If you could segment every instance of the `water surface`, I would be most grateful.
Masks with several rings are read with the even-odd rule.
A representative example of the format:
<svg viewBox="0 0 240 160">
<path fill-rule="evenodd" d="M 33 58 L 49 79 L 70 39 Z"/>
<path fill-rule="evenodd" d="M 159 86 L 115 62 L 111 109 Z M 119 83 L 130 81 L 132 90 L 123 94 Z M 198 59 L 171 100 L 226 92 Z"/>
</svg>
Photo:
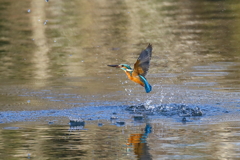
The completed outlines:
<svg viewBox="0 0 240 160">
<path fill-rule="evenodd" d="M 120 0 L 112 1 L 51 1 L 23 0 L 18 2 L 11 0 L 0 0 L 0 127 L 0 159 L 151 159 L 240 159 L 239 141 L 240 103 L 240 85 L 239 81 L 240 53 L 239 42 L 240 16 L 240 3 L 236 0 L 229 1 L 219 0 L 192 0 L 171 1 L 167 0 L 153 1 L 124 1 Z M 154 89 L 147 95 L 142 87 L 129 81 L 121 70 L 107 67 L 108 64 L 116 64 L 125 63 L 133 66 L 141 50 L 145 49 L 149 42 L 153 45 L 153 53 L 150 69 L 146 78 Z M 195 110 L 200 110 L 202 114 L 194 114 Z"/>
</svg>

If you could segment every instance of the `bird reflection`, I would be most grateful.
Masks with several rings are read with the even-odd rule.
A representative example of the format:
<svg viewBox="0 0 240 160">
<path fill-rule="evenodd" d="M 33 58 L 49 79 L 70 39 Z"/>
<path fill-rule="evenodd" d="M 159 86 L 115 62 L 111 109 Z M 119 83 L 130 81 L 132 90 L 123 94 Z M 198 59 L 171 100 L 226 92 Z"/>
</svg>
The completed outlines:
<svg viewBox="0 0 240 160">
<path fill-rule="evenodd" d="M 152 128 L 150 124 L 146 124 L 144 131 L 144 134 L 131 134 L 128 140 L 127 146 L 128 145 L 132 145 L 134 150 L 134 154 L 136 155 L 138 159 L 143 160 L 151 160 L 152 158 L 151 153 L 150 155 L 149 150 L 150 150 L 147 144 L 147 142 L 146 140 L 148 136 L 151 132 Z"/>
</svg>

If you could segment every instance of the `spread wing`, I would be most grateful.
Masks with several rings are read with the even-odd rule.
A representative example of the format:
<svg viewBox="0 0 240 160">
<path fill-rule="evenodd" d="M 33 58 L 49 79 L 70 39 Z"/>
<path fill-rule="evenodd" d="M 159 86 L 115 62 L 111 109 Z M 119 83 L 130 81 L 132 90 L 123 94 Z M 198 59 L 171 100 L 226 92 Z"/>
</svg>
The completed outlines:
<svg viewBox="0 0 240 160">
<path fill-rule="evenodd" d="M 148 71 L 150 64 L 150 62 L 152 54 L 152 46 L 150 43 L 147 48 L 141 52 L 140 56 L 139 57 L 134 65 L 133 77 L 134 76 L 140 75 L 145 77 Z"/>
</svg>

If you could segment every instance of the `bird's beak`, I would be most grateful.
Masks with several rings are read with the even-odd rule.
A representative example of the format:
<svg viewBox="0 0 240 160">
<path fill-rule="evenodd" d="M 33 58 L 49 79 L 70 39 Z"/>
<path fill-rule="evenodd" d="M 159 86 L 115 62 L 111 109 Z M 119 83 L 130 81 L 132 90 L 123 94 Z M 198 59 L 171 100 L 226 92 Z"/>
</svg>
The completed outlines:
<svg viewBox="0 0 240 160">
<path fill-rule="evenodd" d="M 118 65 L 108 65 L 109 67 L 113 67 L 120 68 L 120 66 Z"/>
</svg>

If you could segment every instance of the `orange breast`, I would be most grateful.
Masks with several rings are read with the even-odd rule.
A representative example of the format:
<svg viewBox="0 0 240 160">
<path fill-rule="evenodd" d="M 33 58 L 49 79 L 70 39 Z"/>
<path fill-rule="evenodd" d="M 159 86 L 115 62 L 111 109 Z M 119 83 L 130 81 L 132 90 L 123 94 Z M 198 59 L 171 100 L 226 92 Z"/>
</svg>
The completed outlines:
<svg viewBox="0 0 240 160">
<path fill-rule="evenodd" d="M 144 86 L 144 83 L 140 80 L 139 76 L 132 76 L 129 72 L 125 72 L 130 80 L 132 80 L 132 81 L 141 85 Z"/>
</svg>

